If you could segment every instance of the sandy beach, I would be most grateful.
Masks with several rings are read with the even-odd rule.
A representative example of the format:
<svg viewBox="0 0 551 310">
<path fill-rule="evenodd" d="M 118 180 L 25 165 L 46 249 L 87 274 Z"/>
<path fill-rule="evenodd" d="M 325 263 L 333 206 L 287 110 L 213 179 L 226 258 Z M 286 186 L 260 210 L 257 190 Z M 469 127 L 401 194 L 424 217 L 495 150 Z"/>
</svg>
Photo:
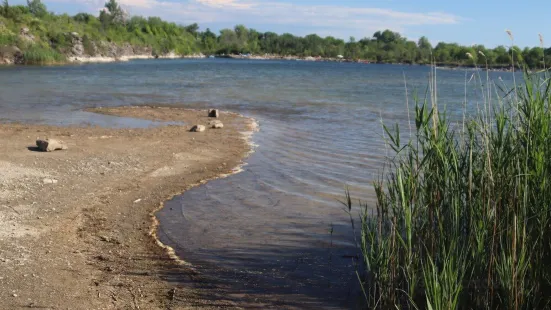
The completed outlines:
<svg viewBox="0 0 551 310">
<path fill-rule="evenodd" d="M 174 279 L 198 277 L 192 268 L 171 258 L 167 250 L 159 246 L 153 235 L 156 226 L 152 215 L 167 199 L 206 180 L 230 173 L 239 166 L 251 147 L 244 134 L 253 130 L 253 121 L 235 114 L 222 113 L 220 119 L 224 124 L 224 129 L 208 129 L 203 132 L 188 132 L 192 124 L 208 124 L 207 112 L 168 108 L 131 107 L 95 109 L 98 113 L 163 121 L 181 121 L 185 124 L 139 129 L 113 129 L 94 127 L 60 127 L 44 125 L 14 124 L 0 124 L 0 232 L 0 309 L 34 308 L 47 309 L 187 309 L 199 307 L 237 307 L 233 302 L 221 300 L 211 301 L 201 299 L 192 288 L 181 288 Z M 54 138 L 62 140 L 68 145 L 68 150 L 49 152 L 38 152 L 33 147 L 37 138 Z"/>
</svg>

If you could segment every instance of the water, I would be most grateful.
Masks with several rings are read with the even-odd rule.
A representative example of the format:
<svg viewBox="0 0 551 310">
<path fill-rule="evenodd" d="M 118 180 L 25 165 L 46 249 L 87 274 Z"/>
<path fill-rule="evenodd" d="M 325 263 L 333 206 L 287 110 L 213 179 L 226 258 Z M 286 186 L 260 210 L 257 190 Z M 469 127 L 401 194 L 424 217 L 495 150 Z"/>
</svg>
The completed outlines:
<svg viewBox="0 0 551 310">
<path fill-rule="evenodd" d="M 227 299 L 268 300 L 272 305 L 317 308 L 353 308 L 360 295 L 355 274 L 357 250 L 348 216 L 338 201 L 344 199 L 344 185 L 348 185 L 353 196 L 375 204 L 371 184 L 383 167 L 386 151 L 382 137 L 381 118 L 388 124 L 399 123 L 407 132 L 409 116 L 406 106 L 406 82 L 408 92 L 424 97 L 430 68 L 417 66 L 375 65 L 286 61 L 208 60 L 152 60 L 124 63 L 53 67 L 0 67 L 0 120 L 63 124 L 87 123 L 116 127 L 156 126 L 160 123 L 123 118 L 101 116 L 81 111 L 86 107 L 150 104 L 165 104 L 200 108 L 215 107 L 238 112 L 257 119 L 261 130 L 252 138 L 258 146 L 241 173 L 200 186 L 172 199 L 158 215 L 161 225 L 159 232 L 162 241 L 175 248 L 178 254 L 200 272 L 204 281 L 189 283 L 186 277 L 171 275 L 167 280 L 216 289 Z M 439 103 L 452 117 L 461 118 L 465 96 L 465 82 L 471 79 L 472 72 L 438 70 Z M 475 109 L 480 90 L 471 81 L 467 93 L 469 111 Z M 491 79 L 511 79 L 511 73 L 491 73 Z"/>
</svg>

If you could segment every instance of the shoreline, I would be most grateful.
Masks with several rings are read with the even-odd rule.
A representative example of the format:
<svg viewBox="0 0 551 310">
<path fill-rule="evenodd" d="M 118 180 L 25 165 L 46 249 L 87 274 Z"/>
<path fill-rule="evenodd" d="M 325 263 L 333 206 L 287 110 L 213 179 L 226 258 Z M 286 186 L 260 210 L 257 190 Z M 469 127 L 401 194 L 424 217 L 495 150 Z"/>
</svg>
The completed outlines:
<svg viewBox="0 0 551 310">
<path fill-rule="evenodd" d="M 160 55 L 154 56 L 150 54 L 144 54 L 134 55 L 115 57 L 91 56 L 72 57 L 68 57 L 68 64 L 89 63 L 102 63 L 121 62 L 125 62 L 133 60 L 161 59 L 199 59 L 206 58 L 206 56 L 201 54 L 193 55 L 189 55 L 183 56 L 172 53 L 165 55 Z"/>
<path fill-rule="evenodd" d="M 71 56 L 67 55 L 66 61 L 58 63 L 36 64 L 28 64 L 11 62 L 0 64 L 0 66 L 41 66 L 62 65 L 79 64 L 102 63 L 125 62 L 135 60 L 170 59 L 203 59 L 214 58 L 244 60 L 280 60 L 310 62 L 325 62 L 348 63 L 379 65 L 393 65 L 416 66 L 433 66 L 438 69 L 443 70 L 474 70 L 504 72 L 512 72 L 512 65 L 494 65 L 487 68 L 470 64 L 444 63 L 429 64 L 421 63 L 398 63 L 380 62 L 364 59 L 335 58 L 327 57 L 320 57 L 289 55 L 277 55 L 273 54 L 255 55 L 224 54 L 220 55 L 207 55 L 201 54 L 179 55 L 172 52 L 164 55 L 140 54 L 116 56 Z M 521 71 L 521 68 L 515 66 L 515 71 Z"/>
<path fill-rule="evenodd" d="M 158 221 L 154 213 L 164 206 L 164 201 L 211 180 L 237 174 L 246 163 L 245 159 L 254 149 L 250 138 L 257 125 L 255 120 L 232 113 L 223 112 L 220 118 L 225 125 L 223 130 L 210 129 L 201 133 L 188 133 L 190 125 L 200 122 L 207 122 L 206 111 L 187 110 L 176 108 L 124 107 L 93 109 L 96 113 L 163 121 L 174 120 L 183 121 L 186 125 L 172 125 L 141 129 L 117 129 L 72 126 L 68 127 L 22 124 L 0 124 L 0 141 L 6 146 L 0 166 L 0 207 L 0 215 L 5 225 L 0 231 L 0 269 L 4 275 L 0 279 L 0 302 L 7 308 L 32 307 L 86 309 L 122 308 L 130 306 L 151 309 L 160 309 L 206 303 L 192 287 L 183 288 L 169 280 L 174 276 L 185 278 L 201 278 L 190 266 L 177 262 L 166 247 L 160 247 L 156 234 Z M 33 152 L 25 148 L 33 142 L 36 134 L 60 137 L 68 143 L 69 150 L 47 153 Z M 222 306 L 235 306 L 235 301 L 219 301 L 208 304 Z M 56 179 L 56 184 L 41 184 L 42 177 Z"/>
<path fill-rule="evenodd" d="M 192 184 L 184 191 L 169 195 L 167 198 L 161 201 L 156 209 L 150 212 L 151 220 L 151 227 L 149 234 L 155 241 L 158 246 L 166 251 L 166 254 L 175 262 L 193 269 L 193 265 L 185 261 L 184 259 L 177 255 L 175 250 L 170 246 L 162 242 L 158 236 L 157 232 L 161 224 L 156 215 L 156 213 L 163 209 L 165 206 L 165 202 L 170 200 L 177 196 L 182 195 L 184 192 L 199 186 L 206 184 L 211 181 L 214 180 L 230 177 L 244 171 L 242 168 L 247 165 L 246 159 L 254 153 L 257 146 L 252 141 L 252 137 L 259 129 L 258 123 L 254 118 L 246 117 L 241 114 L 230 112 L 221 112 L 228 114 L 233 114 L 239 117 L 242 117 L 250 121 L 249 125 L 251 129 L 250 131 L 240 132 L 249 147 L 249 151 L 244 156 L 239 164 L 226 173 L 222 173 L 214 177 L 202 180 L 194 184 Z M 190 111 L 199 111 L 201 110 L 196 110 L 190 109 Z"/>
</svg>

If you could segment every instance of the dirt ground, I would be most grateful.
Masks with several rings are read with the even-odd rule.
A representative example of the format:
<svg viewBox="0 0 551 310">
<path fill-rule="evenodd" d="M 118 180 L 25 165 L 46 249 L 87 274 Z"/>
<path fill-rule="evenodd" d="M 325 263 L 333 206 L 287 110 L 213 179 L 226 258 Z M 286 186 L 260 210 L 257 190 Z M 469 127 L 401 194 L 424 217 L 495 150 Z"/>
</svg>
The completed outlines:
<svg viewBox="0 0 551 310">
<path fill-rule="evenodd" d="M 62 127 L 21 124 L 0 124 L 0 309 L 38 308 L 43 309 L 157 309 L 232 308 L 239 306 L 230 301 L 214 301 L 202 299 L 192 290 L 166 280 L 168 274 L 192 278 L 197 275 L 191 268 L 171 258 L 167 249 L 160 248 L 153 235 L 156 230 L 152 213 L 160 207 L 163 201 L 203 181 L 231 171 L 239 165 L 250 149 L 243 132 L 252 130 L 254 123 L 249 119 L 233 114 L 223 113 L 219 119 L 224 123 L 224 129 L 208 129 L 200 133 L 188 132 L 192 124 L 208 124 L 207 112 L 170 108 L 128 107 L 99 109 L 94 112 L 154 120 L 183 121 L 185 125 L 173 125 L 142 129 L 110 129 L 94 127 Z M 38 152 L 33 148 L 36 138 L 56 138 L 64 141 L 70 149 L 51 152 Z"/>
</svg>

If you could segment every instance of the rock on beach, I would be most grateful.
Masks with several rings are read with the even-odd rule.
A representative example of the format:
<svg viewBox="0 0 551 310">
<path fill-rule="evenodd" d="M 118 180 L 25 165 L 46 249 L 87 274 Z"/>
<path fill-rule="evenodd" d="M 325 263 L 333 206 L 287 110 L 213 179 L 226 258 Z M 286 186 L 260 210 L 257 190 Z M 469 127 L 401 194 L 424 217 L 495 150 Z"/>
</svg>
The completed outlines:
<svg viewBox="0 0 551 310">
<path fill-rule="evenodd" d="M 190 130 L 192 132 L 201 132 L 205 131 L 205 126 L 203 125 L 197 125 L 193 126 Z"/>
<path fill-rule="evenodd" d="M 39 139 L 35 141 L 38 148 L 40 151 L 49 152 L 57 150 L 67 150 L 68 148 L 63 141 L 52 139 L 47 139 L 43 140 Z"/>
<path fill-rule="evenodd" d="M 224 127 L 224 126 L 222 122 L 218 120 L 216 120 L 209 122 L 210 129 L 211 128 L 216 129 L 220 129 Z"/>
<path fill-rule="evenodd" d="M 219 110 L 217 109 L 210 109 L 208 112 L 208 116 L 211 117 L 218 118 L 219 116 Z"/>
</svg>

